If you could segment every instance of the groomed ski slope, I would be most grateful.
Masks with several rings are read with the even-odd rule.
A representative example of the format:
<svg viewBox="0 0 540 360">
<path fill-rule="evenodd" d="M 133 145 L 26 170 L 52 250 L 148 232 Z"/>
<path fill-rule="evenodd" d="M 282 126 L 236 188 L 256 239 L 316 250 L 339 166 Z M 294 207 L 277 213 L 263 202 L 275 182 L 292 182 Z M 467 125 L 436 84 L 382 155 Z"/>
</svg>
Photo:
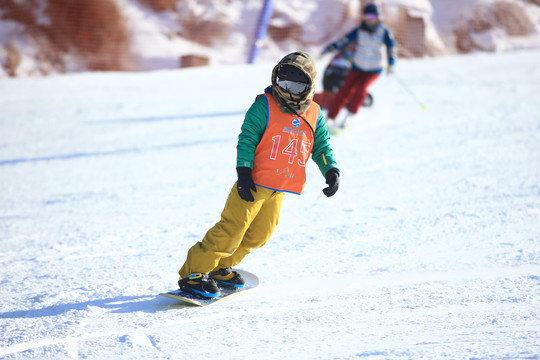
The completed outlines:
<svg viewBox="0 0 540 360">
<path fill-rule="evenodd" d="M 0 81 L 0 359 L 540 359 L 540 76 L 539 51 L 398 61 L 397 74 L 427 106 L 427 112 L 393 79 L 383 76 L 372 89 L 376 105 L 361 111 L 348 130 L 331 140 L 343 175 L 339 192 L 330 199 L 323 195 L 324 180 L 312 160 L 308 166 L 308 184 L 302 196 L 286 195 L 279 225 L 269 243 L 246 258 L 241 267 L 257 274 L 262 282 L 259 288 L 206 308 L 185 307 L 156 294 L 174 288 L 187 251 L 216 222 L 235 179 L 235 146 L 244 112 L 269 82 L 272 64 L 139 73 L 93 73 Z"/>
</svg>

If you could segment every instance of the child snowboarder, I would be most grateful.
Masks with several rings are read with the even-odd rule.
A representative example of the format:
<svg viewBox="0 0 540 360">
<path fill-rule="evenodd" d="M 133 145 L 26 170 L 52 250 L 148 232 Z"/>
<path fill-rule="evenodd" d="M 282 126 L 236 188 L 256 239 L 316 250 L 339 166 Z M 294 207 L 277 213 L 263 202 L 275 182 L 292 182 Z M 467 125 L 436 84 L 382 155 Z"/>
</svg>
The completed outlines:
<svg viewBox="0 0 540 360">
<path fill-rule="evenodd" d="M 316 78 L 316 65 L 312 58 L 304 52 L 296 52 L 287 55 L 273 68 L 270 85 L 263 94 L 258 96 L 246 114 L 237 143 L 237 169 L 238 178 L 229 195 L 219 222 L 207 232 L 203 239 L 190 248 L 185 262 L 180 270 L 179 287 L 183 290 L 204 298 L 212 298 L 220 295 L 219 287 L 239 288 L 244 286 L 244 281 L 239 273 L 233 270 L 252 249 L 262 247 L 268 240 L 277 225 L 284 192 L 301 194 L 306 180 L 305 167 L 310 154 L 329 184 L 323 191 L 326 196 L 333 196 L 339 188 L 339 171 L 330 146 L 327 126 L 318 104 L 312 101 Z"/>
<path fill-rule="evenodd" d="M 368 4 L 363 10 L 363 19 L 361 24 L 344 37 L 326 47 L 321 54 L 348 48 L 353 48 L 350 59 L 351 68 L 340 91 L 336 94 L 328 110 L 328 123 L 333 126 L 344 127 L 345 121 L 335 125 L 335 120 L 342 109 L 346 106 L 349 113 L 356 114 L 364 102 L 368 94 L 367 90 L 377 79 L 383 70 L 385 53 L 384 49 L 386 47 L 387 71 L 390 75 L 395 62 L 394 50 L 395 42 L 389 29 L 384 27 L 379 17 L 378 7 L 374 4 Z"/>
</svg>

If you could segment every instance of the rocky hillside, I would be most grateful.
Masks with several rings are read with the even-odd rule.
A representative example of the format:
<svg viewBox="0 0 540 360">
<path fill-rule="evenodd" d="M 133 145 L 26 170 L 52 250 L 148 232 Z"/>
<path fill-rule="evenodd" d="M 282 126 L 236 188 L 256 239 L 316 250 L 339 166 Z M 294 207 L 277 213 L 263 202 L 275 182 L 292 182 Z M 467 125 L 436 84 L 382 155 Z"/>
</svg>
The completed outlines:
<svg viewBox="0 0 540 360">
<path fill-rule="evenodd" d="M 45 75 L 53 73 L 118 70 L 123 71 L 149 70 L 187 66 L 246 63 L 253 44 L 263 0 L 94 0 L 90 1 L 70 0 L 0 0 L 0 77 Z M 475 51 L 509 51 L 526 48 L 540 48 L 540 0 L 379 0 L 386 24 L 392 29 L 398 43 L 400 57 L 435 56 L 458 52 L 463 53 Z M 301 49 L 317 55 L 323 46 L 349 30 L 358 23 L 361 6 L 360 1 L 338 0 L 310 0 L 296 1 L 274 0 L 274 9 L 260 56 L 258 60 L 275 62 L 286 52 Z M 363 5 L 373 0 L 363 0 Z"/>
</svg>

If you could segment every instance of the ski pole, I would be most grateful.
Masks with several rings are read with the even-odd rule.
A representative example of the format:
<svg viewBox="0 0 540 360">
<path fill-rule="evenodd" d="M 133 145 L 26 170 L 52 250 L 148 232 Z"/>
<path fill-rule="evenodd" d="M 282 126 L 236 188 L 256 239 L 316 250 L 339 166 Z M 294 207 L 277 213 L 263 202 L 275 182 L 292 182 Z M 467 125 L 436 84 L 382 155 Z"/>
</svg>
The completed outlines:
<svg viewBox="0 0 540 360">
<path fill-rule="evenodd" d="M 422 102 L 410 88 L 398 77 L 394 74 L 393 75 L 393 76 L 398 82 L 408 93 L 412 95 L 412 96 L 420 105 L 424 111 L 427 109 L 426 105 Z"/>
</svg>

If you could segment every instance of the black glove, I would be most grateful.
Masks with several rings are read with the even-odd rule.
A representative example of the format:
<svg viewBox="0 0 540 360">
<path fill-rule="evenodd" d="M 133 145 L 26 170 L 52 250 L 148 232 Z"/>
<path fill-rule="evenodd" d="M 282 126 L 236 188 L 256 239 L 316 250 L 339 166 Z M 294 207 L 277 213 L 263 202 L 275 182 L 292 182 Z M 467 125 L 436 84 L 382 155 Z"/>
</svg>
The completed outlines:
<svg viewBox="0 0 540 360">
<path fill-rule="evenodd" d="M 321 56 L 326 54 L 330 52 L 333 52 L 336 48 L 335 46 L 331 45 L 330 45 L 323 49 L 323 50 L 321 54 Z"/>
<path fill-rule="evenodd" d="M 340 174 L 338 169 L 334 168 L 331 168 L 326 174 L 326 182 L 329 186 L 323 189 L 323 193 L 328 197 L 330 197 L 334 195 L 337 191 L 339 187 L 339 180 Z"/>
<path fill-rule="evenodd" d="M 250 202 L 254 201 L 253 193 L 252 195 L 251 190 L 257 192 L 256 186 L 252 179 L 251 172 L 251 168 L 247 167 L 237 167 L 238 178 L 237 185 L 237 190 L 240 197 L 244 200 Z"/>
</svg>

